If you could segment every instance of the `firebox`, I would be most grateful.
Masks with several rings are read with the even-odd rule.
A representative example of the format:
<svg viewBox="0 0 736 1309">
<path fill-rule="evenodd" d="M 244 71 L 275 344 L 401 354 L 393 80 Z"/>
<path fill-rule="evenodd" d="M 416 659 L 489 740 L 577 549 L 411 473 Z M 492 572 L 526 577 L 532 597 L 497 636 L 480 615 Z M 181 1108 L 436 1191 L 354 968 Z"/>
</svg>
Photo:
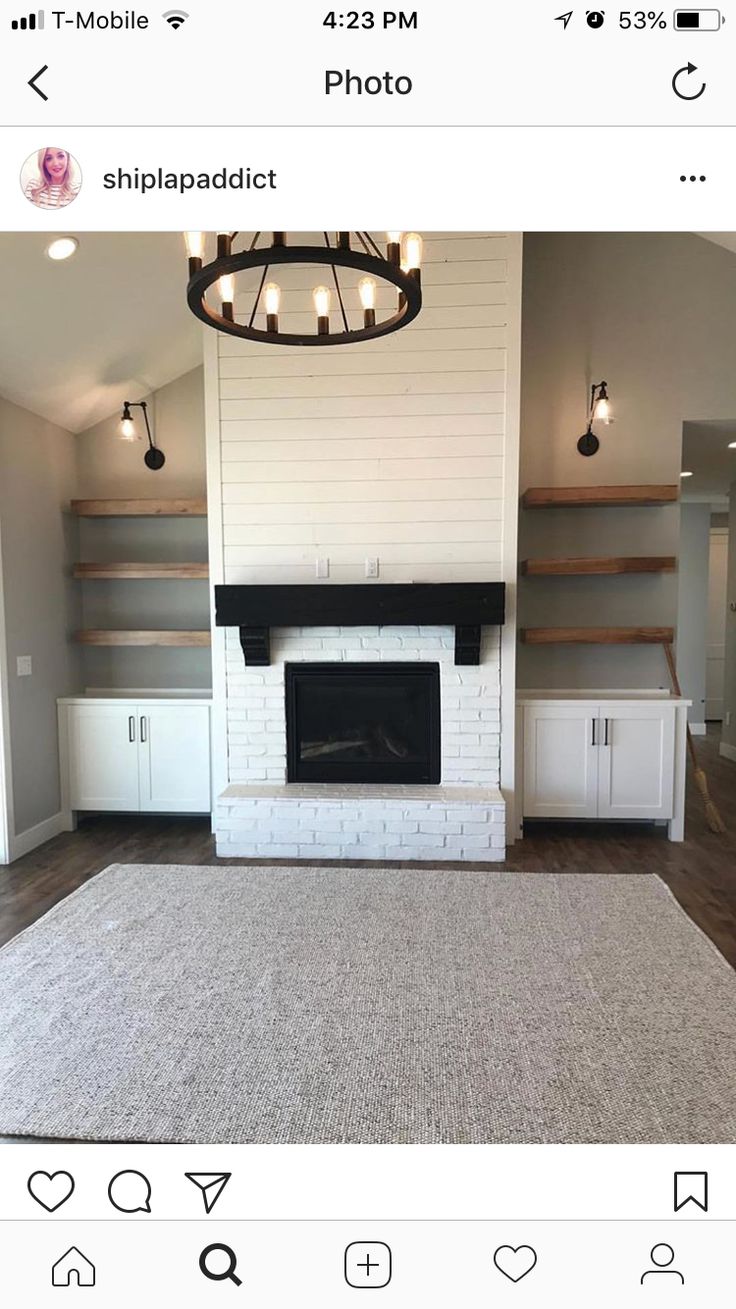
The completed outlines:
<svg viewBox="0 0 736 1309">
<path fill-rule="evenodd" d="M 439 783 L 441 779 L 440 702 L 439 664 L 433 663 L 334 663 L 285 664 L 287 753 L 287 776 L 288 782 Z"/>
</svg>

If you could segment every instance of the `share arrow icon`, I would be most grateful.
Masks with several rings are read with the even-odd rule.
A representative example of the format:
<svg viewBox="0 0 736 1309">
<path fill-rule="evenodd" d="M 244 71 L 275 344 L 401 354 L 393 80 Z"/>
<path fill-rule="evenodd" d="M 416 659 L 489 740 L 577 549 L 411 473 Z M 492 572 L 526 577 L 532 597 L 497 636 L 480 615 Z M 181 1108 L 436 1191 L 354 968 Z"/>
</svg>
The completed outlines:
<svg viewBox="0 0 736 1309">
<path fill-rule="evenodd" d="M 185 1173 L 185 1176 L 201 1190 L 206 1214 L 210 1213 L 232 1175 L 232 1173 Z"/>
<path fill-rule="evenodd" d="M 562 21 L 564 25 L 565 31 L 573 15 L 574 11 L 570 11 L 557 17 L 554 21 Z"/>
</svg>

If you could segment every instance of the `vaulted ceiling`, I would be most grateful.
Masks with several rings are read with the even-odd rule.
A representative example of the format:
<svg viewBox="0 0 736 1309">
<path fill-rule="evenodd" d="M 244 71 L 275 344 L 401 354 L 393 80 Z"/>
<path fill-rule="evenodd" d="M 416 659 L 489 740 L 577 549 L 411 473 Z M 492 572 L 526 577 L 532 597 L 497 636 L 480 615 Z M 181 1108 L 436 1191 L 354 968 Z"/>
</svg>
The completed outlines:
<svg viewBox="0 0 736 1309">
<path fill-rule="evenodd" d="M 53 235 L 47 233 L 1 234 L 0 248 L 3 270 L 3 292 L 0 313 L 0 395 L 75 433 L 112 414 L 124 399 L 135 399 L 173 380 L 202 361 L 202 328 L 188 310 L 185 299 L 186 261 L 181 233 L 81 233 L 77 255 L 64 262 L 53 262 L 44 253 Z"/>
</svg>

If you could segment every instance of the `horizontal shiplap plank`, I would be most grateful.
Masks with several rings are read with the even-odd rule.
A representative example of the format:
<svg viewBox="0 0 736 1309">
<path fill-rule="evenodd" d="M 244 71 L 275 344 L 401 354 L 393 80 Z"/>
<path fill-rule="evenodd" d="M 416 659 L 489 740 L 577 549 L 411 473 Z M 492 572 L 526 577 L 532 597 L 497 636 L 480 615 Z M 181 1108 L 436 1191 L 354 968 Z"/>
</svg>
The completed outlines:
<svg viewBox="0 0 736 1309">
<path fill-rule="evenodd" d="M 410 478 L 420 481 L 435 481 L 450 477 L 475 478 L 500 477 L 502 473 L 502 458 L 457 458 L 437 457 L 423 460 L 400 459 L 333 461 L 321 460 L 280 462 L 276 461 L 223 464 L 223 480 L 246 481 L 252 484 L 290 481 L 302 483 L 321 483 L 331 481 L 400 480 Z"/>
<path fill-rule="evenodd" d="M 242 352 L 222 357 L 220 365 L 221 377 L 241 377 L 329 377 L 345 375 L 426 374 L 498 370 L 505 368 L 505 344 L 493 349 L 485 339 L 477 349 L 450 349 L 435 351 L 420 348 L 418 343 L 410 354 L 360 354 L 355 347 L 332 347 L 324 350 L 307 348 L 287 355 L 275 347 L 262 346 L 256 356 L 246 357 Z"/>
<path fill-rule="evenodd" d="M 378 439 L 393 436 L 440 437 L 453 439 L 459 435 L 484 435 L 488 433 L 491 419 L 502 414 L 503 395 L 494 398 L 495 413 L 454 413 L 434 415 L 406 415 L 355 417 L 348 421 L 344 418 L 262 419 L 255 421 L 240 420 L 223 423 L 223 461 L 238 459 L 238 448 L 246 441 L 287 441 L 303 438 L 328 442 L 334 439 Z"/>
<path fill-rule="evenodd" d="M 415 479 L 382 480 L 372 479 L 324 481 L 317 487 L 312 480 L 301 482 L 281 478 L 272 483 L 256 484 L 252 477 L 239 484 L 223 484 L 223 501 L 224 505 L 272 503 L 367 503 L 390 504 L 397 502 L 415 503 L 420 499 Z M 458 517 L 462 517 L 462 503 L 476 496 L 501 501 L 503 486 L 499 475 L 489 477 L 444 477 L 433 483 L 422 493 L 433 500 L 439 499 L 459 502 Z"/>
<path fill-rule="evenodd" d="M 332 438 L 327 441 L 310 439 L 233 442 L 223 445 L 223 480 L 229 480 L 230 464 L 271 462 L 288 463 L 310 459 L 318 461 L 329 455 L 335 466 L 344 464 L 347 477 L 351 473 L 348 465 L 357 460 L 403 458 L 429 463 L 439 455 L 454 458 L 480 458 L 488 456 L 501 456 L 503 452 L 503 437 L 501 432 L 492 436 L 487 433 L 455 436 L 450 441 L 444 436 L 410 436 L 396 435 L 366 438 L 350 437 L 344 440 Z"/>
<path fill-rule="evenodd" d="M 505 410 L 505 394 L 500 390 L 493 393 L 475 393 L 459 398 L 455 395 L 397 397 L 393 396 L 357 397 L 330 397 L 272 400 L 257 402 L 248 399 L 224 400 L 221 405 L 224 441 L 242 439 L 249 429 L 257 428 L 264 432 L 274 430 L 275 425 L 287 421 L 303 430 L 306 425 L 320 424 L 327 440 L 331 423 L 341 422 L 344 436 L 344 419 L 351 419 L 351 425 L 372 422 L 386 426 L 392 420 L 430 422 L 446 414 L 450 419 L 477 415 L 499 415 Z"/>
<path fill-rule="evenodd" d="M 501 557 L 477 562 L 445 562 L 441 565 L 425 563 L 388 563 L 381 560 L 380 581 L 400 583 L 454 581 L 501 581 L 503 574 Z M 307 565 L 249 565 L 226 563 L 225 582 L 229 584 L 291 584 L 316 582 L 314 560 Z M 359 565 L 338 565 L 331 561 L 329 579 L 332 583 L 365 582 L 363 559 Z"/>
<path fill-rule="evenodd" d="M 499 556 L 501 548 L 500 540 L 477 543 L 445 540 L 434 544 L 422 542 L 406 544 L 387 542 L 381 547 L 381 558 L 386 563 L 418 563 L 439 565 L 445 563 L 479 563 Z M 234 564 L 257 565 L 315 566 L 315 546 L 224 546 L 224 558 L 226 567 Z M 362 545 L 341 545 L 338 562 L 343 565 L 364 563 L 366 551 Z"/>
<path fill-rule="evenodd" d="M 506 326 L 509 312 L 505 303 L 444 307 L 423 309 L 421 315 L 411 327 L 413 331 L 439 330 L 443 331 Z M 317 330 L 313 305 L 304 302 L 301 296 L 290 301 L 282 296 L 279 318 L 279 330 L 288 333 L 309 333 Z M 351 296 L 344 296 L 343 301 L 349 325 L 354 331 L 362 325 L 362 310 L 357 292 Z M 375 307 L 378 324 L 392 316 L 396 309 L 395 297 L 380 296 Z M 252 297 L 237 297 L 235 304 L 235 320 L 241 322 L 249 320 L 252 307 Z M 331 326 L 333 331 L 342 330 L 342 319 L 339 305 L 333 295 L 331 310 Z M 264 331 L 267 325 L 263 319 L 263 306 L 259 305 L 254 325 Z"/>
<path fill-rule="evenodd" d="M 500 539 L 501 531 L 500 520 L 491 522 L 487 520 L 471 521 L 408 523 L 395 522 L 390 524 L 342 523 L 265 525 L 261 523 L 248 526 L 225 525 L 224 540 L 226 549 L 236 547 L 256 548 L 260 546 L 307 546 L 325 548 L 332 546 L 360 545 L 385 548 L 393 544 L 430 543 L 434 545 L 441 541 L 481 543 Z"/>
<path fill-rule="evenodd" d="M 425 374 L 380 374 L 333 376 L 266 377 L 254 376 L 221 378 L 220 401 L 247 400 L 251 403 L 246 417 L 274 416 L 283 417 L 295 412 L 302 416 L 310 416 L 309 401 L 319 402 L 320 408 L 315 413 L 346 415 L 350 406 L 353 414 L 397 412 L 395 396 L 401 397 L 401 413 L 451 412 L 446 406 L 458 403 L 449 397 L 460 394 L 464 411 L 475 402 L 475 395 L 497 394 L 505 391 L 506 374 L 504 369 Z M 256 401 L 267 401 L 262 409 L 253 410 Z M 369 401 L 369 405 L 354 402 Z"/>
<path fill-rule="evenodd" d="M 506 341 L 506 326 L 488 327 L 422 329 L 419 318 L 409 326 L 389 336 L 349 345 L 331 345 L 329 351 L 339 351 L 347 357 L 351 353 L 359 358 L 380 356 L 395 357 L 402 353 L 420 351 L 462 351 L 505 347 Z M 221 336 L 220 347 L 222 357 L 234 356 L 246 358 L 260 358 L 263 351 L 268 351 L 269 358 L 294 358 L 303 359 L 305 354 L 323 348 L 318 346 L 285 346 L 267 345 L 231 336 Z"/>
<path fill-rule="evenodd" d="M 223 508 L 223 522 L 226 528 L 280 524 L 349 524 L 382 527 L 386 538 L 395 523 L 432 524 L 458 521 L 458 502 L 454 500 L 431 500 L 387 501 L 384 496 L 383 501 L 319 502 L 299 503 L 289 502 L 265 503 L 261 498 L 257 502 L 225 504 Z M 502 505 L 499 498 L 469 500 L 460 498 L 463 522 L 485 522 L 499 520 L 502 516 Z"/>
</svg>

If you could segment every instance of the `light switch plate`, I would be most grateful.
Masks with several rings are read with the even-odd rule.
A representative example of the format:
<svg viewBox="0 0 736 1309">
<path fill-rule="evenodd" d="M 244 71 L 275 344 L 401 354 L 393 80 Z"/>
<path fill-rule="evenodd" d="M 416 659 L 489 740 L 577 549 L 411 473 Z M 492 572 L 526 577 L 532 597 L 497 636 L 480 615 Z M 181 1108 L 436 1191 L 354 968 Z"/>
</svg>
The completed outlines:
<svg viewBox="0 0 736 1309">
<path fill-rule="evenodd" d="M 28 676 L 32 675 L 32 655 L 23 655 L 17 657 L 17 676 Z"/>
<path fill-rule="evenodd" d="M 329 577 L 329 557 L 318 557 L 316 560 L 316 575 L 317 579 L 325 579 Z"/>
</svg>

